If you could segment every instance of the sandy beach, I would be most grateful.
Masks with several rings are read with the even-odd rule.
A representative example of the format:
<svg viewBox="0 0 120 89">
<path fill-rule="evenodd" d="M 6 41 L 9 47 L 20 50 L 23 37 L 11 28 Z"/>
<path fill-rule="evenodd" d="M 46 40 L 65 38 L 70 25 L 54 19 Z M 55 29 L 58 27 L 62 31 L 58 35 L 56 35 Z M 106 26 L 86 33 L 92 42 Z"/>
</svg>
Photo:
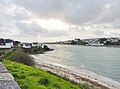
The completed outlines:
<svg viewBox="0 0 120 89">
<path fill-rule="evenodd" d="M 83 84 L 89 86 L 90 89 L 120 89 L 120 83 L 119 83 L 115 81 L 113 81 L 113 80 L 103 76 L 98 75 L 93 72 L 81 69 L 77 70 L 70 69 L 64 66 L 63 66 L 56 64 L 48 62 L 42 61 L 36 61 L 37 57 L 34 55 L 30 55 L 34 58 L 35 62 L 35 67 L 36 67 L 42 70 L 47 71 L 51 73 L 55 74 L 65 79 L 78 84 Z"/>
</svg>

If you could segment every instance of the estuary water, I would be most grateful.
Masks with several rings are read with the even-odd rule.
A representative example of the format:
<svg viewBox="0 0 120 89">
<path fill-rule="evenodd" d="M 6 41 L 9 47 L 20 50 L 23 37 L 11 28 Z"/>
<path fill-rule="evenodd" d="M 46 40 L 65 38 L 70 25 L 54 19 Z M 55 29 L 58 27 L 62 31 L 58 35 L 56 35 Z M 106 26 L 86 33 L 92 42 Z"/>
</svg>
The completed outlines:
<svg viewBox="0 0 120 89">
<path fill-rule="evenodd" d="M 50 44 L 49 47 L 54 49 L 54 51 L 50 51 L 45 53 L 46 54 L 39 54 L 35 55 L 40 59 L 37 59 L 37 61 L 45 61 L 57 64 L 66 66 L 72 69 L 83 69 L 91 71 L 95 73 L 112 79 L 120 83 L 120 48 L 118 47 L 98 47 L 88 46 L 72 45 L 64 45 Z"/>
</svg>

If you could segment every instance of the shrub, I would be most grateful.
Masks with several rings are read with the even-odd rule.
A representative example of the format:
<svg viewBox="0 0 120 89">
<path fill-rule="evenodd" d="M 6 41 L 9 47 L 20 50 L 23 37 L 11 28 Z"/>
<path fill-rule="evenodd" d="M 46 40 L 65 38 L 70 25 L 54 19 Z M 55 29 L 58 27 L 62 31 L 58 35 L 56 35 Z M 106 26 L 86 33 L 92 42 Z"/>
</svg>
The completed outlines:
<svg viewBox="0 0 120 89">
<path fill-rule="evenodd" d="M 42 47 L 32 47 L 34 48 L 27 49 L 23 49 L 23 50 L 25 53 L 34 54 L 40 54 L 44 52 L 44 49 L 40 48 Z"/>
<path fill-rule="evenodd" d="M 41 78 L 38 82 L 42 85 L 46 85 L 45 86 L 49 84 L 50 82 L 48 78 L 47 77 L 43 77 L 45 78 Z"/>
<path fill-rule="evenodd" d="M 18 78 L 19 77 L 17 73 L 12 73 L 12 75 L 16 78 Z"/>
<path fill-rule="evenodd" d="M 5 54 L 5 51 L 0 51 L 0 56 Z"/>
<path fill-rule="evenodd" d="M 34 64 L 34 59 L 33 61 L 32 57 L 29 56 L 29 55 L 22 52 L 18 52 L 20 53 L 16 53 L 11 60 L 16 62 L 25 64 L 31 66 L 35 65 Z"/>
</svg>

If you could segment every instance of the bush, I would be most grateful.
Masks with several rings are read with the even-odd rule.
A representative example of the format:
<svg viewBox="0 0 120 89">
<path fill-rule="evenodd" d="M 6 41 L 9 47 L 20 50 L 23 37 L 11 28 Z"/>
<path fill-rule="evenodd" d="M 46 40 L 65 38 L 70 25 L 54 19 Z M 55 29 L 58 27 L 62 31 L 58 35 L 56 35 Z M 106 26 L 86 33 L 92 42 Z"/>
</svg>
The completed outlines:
<svg viewBox="0 0 120 89">
<path fill-rule="evenodd" d="M 0 51 L 0 56 L 5 54 L 5 51 Z"/>
<path fill-rule="evenodd" d="M 22 52 L 18 53 L 17 53 L 13 56 L 12 61 L 19 62 L 17 63 L 22 63 L 26 65 L 33 66 L 34 64 L 34 59 L 33 61 L 32 57 L 29 56 L 29 55 Z"/>
<path fill-rule="evenodd" d="M 42 85 L 46 85 L 45 86 L 49 84 L 50 82 L 47 77 L 43 77 L 45 78 L 41 78 L 38 82 Z"/>
<path fill-rule="evenodd" d="M 34 54 L 40 54 L 44 52 L 45 50 L 43 48 L 39 47 L 32 47 L 34 48 L 27 49 L 23 49 L 23 50 L 25 53 Z"/>
</svg>

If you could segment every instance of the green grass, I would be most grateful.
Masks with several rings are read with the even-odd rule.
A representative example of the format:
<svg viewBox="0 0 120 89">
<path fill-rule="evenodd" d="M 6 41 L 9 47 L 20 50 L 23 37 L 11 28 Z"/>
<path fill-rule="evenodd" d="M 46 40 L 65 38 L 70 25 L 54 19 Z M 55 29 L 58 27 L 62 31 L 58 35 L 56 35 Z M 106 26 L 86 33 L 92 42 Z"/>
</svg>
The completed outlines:
<svg viewBox="0 0 120 89">
<path fill-rule="evenodd" d="M 33 67 L 29 66 L 23 64 L 10 61 L 10 60 L 16 53 L 20 52 L 20 49 L 14 49 L 13 51 L 8 53 L 9 54 L 6 54 L 3 60 L 2 60 L 4 64 L 6 67 L 14 77 L 16 81 L 19 85 L 21 88 L 22 89 L 83 89 L 82 87 L 80 88 L 80 86 L 76 85 L 73 84 L 68 81 L 65 80 L 59 77 L 46 72 Z"/>
<path fill-rule="evenodd" d="M 59 77 L 48 73 L 44 71 L 40 70 L 39 69 L 28 66 L 27 66 L 23 64 L 18 63 L 9 61 L 7 60 L 3 60 L 3 62 L 7 68 L 11 73 L 13 75 L 15 79 L 22 89 L 83 89 L 79 87 L 79 86 L 71 84 L 71 83 Z"/>
</svg>

